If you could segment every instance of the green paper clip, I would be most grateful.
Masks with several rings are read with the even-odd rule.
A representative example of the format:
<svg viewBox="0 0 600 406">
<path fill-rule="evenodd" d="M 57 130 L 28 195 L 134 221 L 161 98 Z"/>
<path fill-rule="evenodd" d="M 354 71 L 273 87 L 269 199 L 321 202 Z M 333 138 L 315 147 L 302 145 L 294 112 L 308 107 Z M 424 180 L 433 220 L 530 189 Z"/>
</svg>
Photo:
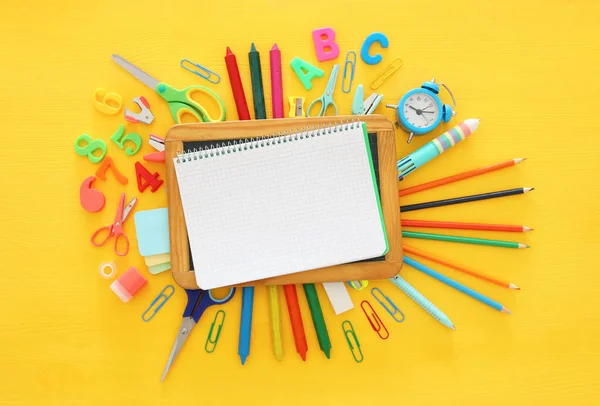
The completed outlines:
<svg viewBox="0 0 600 406">
<path fill-rule="evenodd" d="M 366 280 L 353 280 L 355 281 L 351 281 L 347 282 L 348 284 L 349 285 L 356 290 L 361 290 L 367 287 L 368 285 L 368 281 Z"/>
<path fill-rule="evenodd" d="M 403 313 L 395 304 L 392 300 L 388 297 L 378 288 L 372 288 L 371 292 L 373 297 L 377 300 L 392 317 L 396 322 L 403 322 L 405 318 Z M 396 318 L 397 313 L 403 317 L 400 319 Z M 385 302 L 387 302 L 391 308 L 387 306 Z M 375 294 L 378 293 L 379 297 Z"/>
<path fill-rule="evenodd" d="M 207 353 L 211 353 L 215 351 L 217 343 L 220 337 L 221 332 L 224 324 L 226 313 L 222 310 L 217 311 L 217 312 L 209 330 L 207 338 L 205 345 L 205 350 Z M 216 335 L 213 340 L 212 334 L 216 323 L 219 317 L 219 314 L 222 314 L 222 317 L 217 327 Z M 211 344 L 211 346 L 208 345 Z"/>
<path fill-rule="evenodd" d="M 342 324 L 342 328 L 350 349 L 352 355 L 356 363 L 361 363 L 364 359 L 363 353 L 360 348 L 360 343 L 357 337 L 354 329 L 352 324 L 349 320 L 345 320 Z M 355 347 L 352 343 L 351 339 L 349 338 L 349 334 L 352 336 L 355 342 Z M 348 323 L 349 329 L 344 328 L 345 323 Z"/>
<path fill-rule="evenodd" d="M 175 288 L 171 285 L 167 285 L 151 303 L 149 307 L 146 309 L 142 315 L 142 321 L 146 322 L 150 321 L 163 306 L 173 294 L 175 292 Z M 153 310 L 150 316 L 146 318 L 146 314 L 152 310 Z M 170 288 L 170 293 L 168 294 L 164 293 Z M 155 306 L 160 299 L 164 299 L 156 306 Z"/>
</svg>

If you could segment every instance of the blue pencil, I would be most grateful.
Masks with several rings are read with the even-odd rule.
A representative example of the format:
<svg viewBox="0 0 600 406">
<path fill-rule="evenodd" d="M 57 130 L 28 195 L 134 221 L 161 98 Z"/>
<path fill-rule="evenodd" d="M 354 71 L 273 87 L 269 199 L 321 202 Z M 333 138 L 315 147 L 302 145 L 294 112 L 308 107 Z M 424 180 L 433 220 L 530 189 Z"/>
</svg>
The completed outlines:
<svg viewBox="0 0 600 406">
<path fill-rule="evenodd" d="M 408 257 L 404 256 L 404 262 L 408 265 L 434 278 L 463 293 L 468 295 L 477 300 L 499 311 L 510 314 L 513 314 L 501 304 L 477 292 L 472 289 L 461 284 L 416 261 Z"/>
<path fill-rule="evenodd" d="M 451 329 L 456 330 L 454 325 L 447 315 L 440 310 L 416 289 L 399 275 L 389 279 L 393 284 L 401 290 L 440 323 Z"/>
<path fill-rule="evenodd" d="M 250 346 L 252 323 L 254 292 L 254 287 L 243 287 L 242 292 L 242 307 L 240 324 L 240 328 L 238 348 L 238 354 L 240 358 L 243 366 L 250 352 Z"/>
</svg>

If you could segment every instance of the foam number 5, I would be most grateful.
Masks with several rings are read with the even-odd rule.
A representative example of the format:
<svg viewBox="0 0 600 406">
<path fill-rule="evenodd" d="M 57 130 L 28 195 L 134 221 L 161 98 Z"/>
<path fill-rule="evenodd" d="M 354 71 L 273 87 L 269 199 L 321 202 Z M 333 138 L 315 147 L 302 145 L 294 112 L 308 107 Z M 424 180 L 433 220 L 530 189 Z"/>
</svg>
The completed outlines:
<svg viewBox="0 0 600 406">
<path fill-rule="evenodd" d="M 75 145 L 75 149 L 76 153 L 82 156 L 87 156 L 89 160 L 93 163 L 98 163 L 102 161 L 106 155 L 107 149 L 106 143 L 102 140 L 93 140 L 90 136 L 86 134 L 81 134 L 76 140 Z M 98 150 L 102 151 L 99 156 L 93 153 Z M 86 144 L 82 146 L 82 142 Z"/>
<path fill-rule="evenodd" d="M 110 139 L 120 148 L 125 150 L 125 152 L 128 156 L 132 156 L 138 152 L 142 145 L 142 140 L 140 135 L 136 133 L 129 133 L 124 136 L 125 129 L 122 124 Z M 125 142 L 127 141 L 133 142 L 135 146 L 135 150 L 130 147 L 125 148 Z"/>
<path fill-rule="evenodd" d="M 136 162 L 135 166 L 138 189 L 142 194 L 146 190 L 148 186 L 151 186 L 151 192 L 155 192 L 163 184 L 163 180 L 158 180 L 159 173 L 157 172 L 153 174 L 148 171 L 140 162 Z M 145 181 L 146 183 L 142 182 Z"/>
</svg>

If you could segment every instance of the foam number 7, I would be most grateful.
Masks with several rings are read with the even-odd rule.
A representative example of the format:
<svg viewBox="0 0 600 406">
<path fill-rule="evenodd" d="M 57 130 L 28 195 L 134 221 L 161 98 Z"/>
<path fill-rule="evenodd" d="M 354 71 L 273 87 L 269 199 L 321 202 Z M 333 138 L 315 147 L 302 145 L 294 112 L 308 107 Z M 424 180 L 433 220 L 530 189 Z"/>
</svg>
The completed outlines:
<svg viewBox="0 0 600 406">
<path fill-rule="evenodd" d="M 151 192 L 158 190 L 163 183 L 163 180 L 158 179 L 160 173 L 157 172 L 153 174 L 148 171 L 140 162 L 136 162 L 135 166 L 138 189 L 142 193 L 146 190 L 148 186 L 151 186 Z M 147 183 L 143 183 L 144 180 Z"/>
<path fill-rule="evenodd" d="M 128 179 L 119 171 L 114 163 L 113 159 L 110 157 L 106 157 L 103 162 L 98 168 L 96 172 L 96 177 L 106 182 L 106 172 L 110 169 L 112 170 L 114 175 L 116 179 L 120 184 L 125 185 L 128 183 Z"/>
<path fill-rule="evenodd" d="M 129 133 L 124 136 L 125 129 L 123 125 L 121 125 L 111 138 L 111 139 L 119 148 L 124 149 L 126 154 L 129 156 L 136 154 L 142 146 L 142 139 L 140 135 L 136 133 Z M 130 147 L 125 148 L 125 141 L 132 141 L 135 145 L 135 150 Z"/>
<path fill-rule="evenodd" d="M 87 156 L 89 160 L 93 163 L 98 163 L 102 161 L 106 155 L 107 149 L 106 143 L 102 140 L 93 140 L 90 136 L 86 134 L 82 134 L 76 139 L 75 146 L 75 150 L 77 154 L 83 156 Z M 101 150 L 100 155 L 94 155 L 94 151 L 98 151 L 96 150 Z M 87 145 L 81 146 L 82 142 Z"/>
</svg>

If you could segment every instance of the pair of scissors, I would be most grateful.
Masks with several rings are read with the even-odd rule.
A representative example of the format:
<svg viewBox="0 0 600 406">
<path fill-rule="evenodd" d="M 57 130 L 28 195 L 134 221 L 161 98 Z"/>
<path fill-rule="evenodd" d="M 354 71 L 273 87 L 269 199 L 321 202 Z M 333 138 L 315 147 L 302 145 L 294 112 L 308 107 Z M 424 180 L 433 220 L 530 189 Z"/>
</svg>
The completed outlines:
<svg viewBox="0 0 600 406">
<path fill-rule="evenodd" d="M 187 304 L 183 314 L 183 320 L 162 376 L 161 381 L 164 381 L 169 370 L 175 358 L 176 358 L 194 326 L 196 325 L 206 309 L 212 305 L 223 304 L 231 300 L 235 292 L 236 288 L 230 288 L 229 294 L 222 299 L 217 299 L 213 297 L 211 291 L 197 290 L 186 290 L 188 298 Z"/>
<path fill-rule="evenodd" d="M 119 55 L 113 54 L 112 57 L 113 61 L 123 68 L 147 86 L 157 92 L 168 104 L 173 118 L 176 124 L 181 124 L 183 115 L 188 114 L 194 117 L 200 122 L 207 122 L 224 121 L 226 114 L 224 103 L 215 92 L 210 89 L 203 86 L 196 85 L 190 86 L 182 90 L 176 89 L 152 77 Z M 213 98 L 219 107 L 219 119 L 213 119 L 205 108 L 191 97 L 193 93 L 204 93 Z"/>
<path fill-rule="evenodd" d="M 99 247 L 105 245 L 108 240 L 113 236 L 115 237 L 114 251 L 116 255 L 121 256 L 127 255 L 129 248 L 129 239 L 125 234 L 122 225 L 137 202 L 137 198 L 133 198 L 125 208 L 125 193 L 121 194 L 115 217 L 114 223 L 111 225 L 99 228 L 91 237 L 91 241 L 94 246 Z M 124 249 L 119 251 L 119 245 L 124 245 Z M 123 244 L 119 244 L 119 240 L 123 240 Z M 101 234 L 106 234 L 106 236 L 102 238 Z"/>
<path fill-rule="evenodd" d="M 335 115 L 338 115 L 337 107 L 333 100 L 333 92 L 334 92 L 338 74 L 339 72 L 339 65 L 335 64 L 333 68 L 326 87 L 325 91 L 322 96 L 313 101 L 308 107 L 307 112 L 307 116 L 311 116 L 310 112 L 315 103 L 320 103 L 321 107 L 319 112 L 316 116 L 322 116 L 326 115 L 326 111 L 329 106 L 333 106 L 335 111 Z"/>
</svg>

